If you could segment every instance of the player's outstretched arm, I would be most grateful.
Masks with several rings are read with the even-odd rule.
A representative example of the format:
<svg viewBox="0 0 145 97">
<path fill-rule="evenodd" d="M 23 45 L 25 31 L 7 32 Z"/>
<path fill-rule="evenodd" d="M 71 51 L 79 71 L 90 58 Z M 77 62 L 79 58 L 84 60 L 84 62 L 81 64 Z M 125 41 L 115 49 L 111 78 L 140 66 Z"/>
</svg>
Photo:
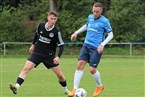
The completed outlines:
<svg viewBox="0 0 145 97">
<path fill-rule="evenodd" d="M 71 36 L 71 41 L 75 41 L 75 40 L 77 37 L 77 33 L 73 33 Z"/>
<path fill-rule="evenodd" d="M 87 25 L 86 24 L 83 26 L 78 30 L 71 35 L 71 41 L 73 41 L 77 38 L 77 34 L 78 34 L 87 30 Z"/>
</svg>

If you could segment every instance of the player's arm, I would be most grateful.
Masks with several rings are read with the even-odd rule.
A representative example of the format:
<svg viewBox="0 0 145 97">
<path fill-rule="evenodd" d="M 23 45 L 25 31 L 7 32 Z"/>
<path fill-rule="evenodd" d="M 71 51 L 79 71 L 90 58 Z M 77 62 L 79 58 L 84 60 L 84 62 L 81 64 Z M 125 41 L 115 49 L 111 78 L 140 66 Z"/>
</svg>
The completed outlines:
<svg viewBox="0 0 145 97">
<path fill-rule="evenodd" d="M 113 37 L 113 32 L 109 32 L 111 33 L 108 33 L 108 35 L 106 39 L 100 44 L 104 46 L 108 43 L 109 43 L 109 42 Z"/>
<path fill-rule="evenodd" d="M 58 32 L 58 49 L 59 47 L 57 56 L 53 59 L 53 63 L 56 64 L 60 63 L 59 62 L 59 59 L 61 56 L 63 52 L 64 48 L 64 43 L 60 32 Z"/>
<path fill-rule="evenodd" d="M 62 45 L 60 45 L 58 51 L 58 55 L 54 58 L 53 62 L 54 64 L 58 64 L 59 63 L 59 59 L 61 56 L 63 52 L 64 48 L 64 46 Z"/>
<path fill-rule="evenodd" d="M 35 45 L 36 42 L 38 37 L 37 33 L 35 33 L 33 41 L 29 49 L 29 52 L 32 53 L 34 49 Z"/>
<path fill-rule="evenodd" d="M 37 41 L 38 35 L 39 34 L 35 33 L 32 44 L 35 45 L 36 41 Z"/>
<path fill-rule="evenodd" d="M 74 41 L 77 37 L 78 34 L 87 30 L 87 25 L 86 24 L 83 26 L 78 30 L 71 35 L 71 41 Z"/>
<path fill-rule="evenodd" d="M 59 48 L 57 57 L 58 56 L 60 58 L 62 54 L 64 49 L 64 45 L 60 45 Z"/>
<path fill-rule="evenodd" d="M 35 45 L 36 42 L 38 38 L 39 34 L 39 30 L 40 24 L 39 24 L 36 29 L 35 32 L 35 33 L 32 44 Z"/>
<path fill-rule="evenodd" d="M 111 33 L 108 33 L 108 35 L 106 39 L 100 44 L 102 45 L 99 45 L 98 50 L 97 48 L 98 53 L 102 53 L 103 50 L 105 45 L 108 43 L 109 43 L 109 42 L 113 37 L 113 32 L 109 32 Z"/>
<path fill-rule="evenodd" d="M 36 41 L 37 41 L 38 35 L 38 28 L 37 28 L 34 36 L 33 41 L 29 49 L 29 52 L 32 53 L 34 49 Z"/>
<path fill-rule="evenodd" d="M 63 52 L 64 48 L 64 44 L 61 33 L 62 32 L 58 32 L 58 49 L 59 47 L 58 51 L 58 55 L 56 55 L 60 58 Z"/>
</svg>

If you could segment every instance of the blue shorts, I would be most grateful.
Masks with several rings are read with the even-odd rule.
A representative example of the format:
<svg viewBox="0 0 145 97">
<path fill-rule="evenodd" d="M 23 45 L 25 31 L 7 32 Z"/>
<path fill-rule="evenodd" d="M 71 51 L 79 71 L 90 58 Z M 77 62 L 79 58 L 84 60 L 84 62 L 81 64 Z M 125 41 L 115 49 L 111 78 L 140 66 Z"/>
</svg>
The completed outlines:
<svg viewBox="0 0 145 97">
<path fill-rule="evenodd" d="M 97 68 L 98 65 L 100 61 L 102 54 L 103 53 L 100 54 L 98 53 L 97 48 L 96 48 L 84 43 L 82 47 L 80 55 L 78 59 L 79 60 L 83 60 L 88 62 L 91 67 L 93 67 Z"/>
</svg>

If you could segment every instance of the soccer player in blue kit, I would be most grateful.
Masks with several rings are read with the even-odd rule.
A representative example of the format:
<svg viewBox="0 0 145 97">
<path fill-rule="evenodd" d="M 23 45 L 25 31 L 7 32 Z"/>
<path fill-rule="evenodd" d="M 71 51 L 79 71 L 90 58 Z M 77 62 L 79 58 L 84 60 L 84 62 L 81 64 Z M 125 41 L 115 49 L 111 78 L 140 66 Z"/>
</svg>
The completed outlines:
<svg viewBox="0 0 145 97">
<path fill-rule="evenodd" d="M 102 15 L 103 7 L 101 3 L 95 2 L 92 9 L 93 14 L 90 14 L 88 17 L 88 19 L 85 25 L 81 27 L 81 28 L 71 35 L 71 39 L 72 41 L 76 39 L 78 34 L 87 30 L 87 31 L 84 43 L 82 47 L 80 55 L 78 59 L 77 67 L 74 76 L 74 86 L 71 92 L 68 96 L 71 97 L 73 97 L 75 93 L 76 89 L 78 89 L 81 79 L 83 75 L 83 70 L 87 62 L 88 64 L 89 62 L 89 70 L 91 73 L 96 83 L 96 88 L 93 94 L 93 97 L 97 97 L 101 92 L 104 88 L 103 83 L 102 85 L 100 74 L 98 70 L 97 69 L 98 64 L 99 64 L 104 47 L 113 37 L 113 34 L 111 26 L 108 19 Z M 105 40 L 105 33 L 108 33 L 108 35 Z"/>
<path fill-rule="evenodd" d="M 57 14 L 55 11 L 52 11 L 48 13 L 48 18 L 47 16 L 48 21 L 45 23 L 40 23 L 37 28 L 34 38 L 33 42 L 29 50 L 31 54 L 29 58 L 28 58 L 24 67 L 20 73 L 17 79 L 16 84 L 14 84 L 10 83 L 9 86 L 13 93 L 16 94 L 18 90 L 23 83 L 28 72 L 34 68 L 35 67 L 36 67 L 41 63 L 43 63 L 47 69 L 52 69 L 55 74 L 57 75 L 59 83 L 62 87 L 64 90 L 65 94 L 67 94 L 71 92 L 67 89 L 67 85 L 65 77 L 61 70 L 59 63 L 59 60 L 63 52 L 63 49 L 64 43 L 62 39 L 60 31 L 56 28 L 55 24 L 57 20 L 58 15 Z M 56 56 L 56 49 L 58 45 L 58 53 Z M 43 88 L 42 86 L 41 88 Z"/>
</svg>

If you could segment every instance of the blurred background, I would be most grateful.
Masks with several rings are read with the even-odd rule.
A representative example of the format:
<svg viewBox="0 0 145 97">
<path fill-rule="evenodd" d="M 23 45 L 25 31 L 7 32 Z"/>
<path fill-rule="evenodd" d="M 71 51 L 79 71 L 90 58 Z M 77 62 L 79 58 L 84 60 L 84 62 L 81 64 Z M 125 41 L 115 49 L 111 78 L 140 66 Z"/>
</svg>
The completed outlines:
<svg viewBox="0 0 145 97">
<path fill-rule="evenodd" d="M 28 77 L 28 79 L 23 86 L 19 91 L 18 95 L 13 95 L 13 93 L 9 90 L 8 85 L 10 81 L 15 82 L 15 81 L 27 58 L 29 54 L 29 48 L 31 44 L 37 25 L 42 22 L 47 22 L 47 15 L 50 10 L 54 10 L 59 13 L 58 20 L 56 26 L 60 29 L 65 45 L 64 51 L 60 63 L 64 73 L 67 79 L 68 84 L 68 88 L 71 89 L 73 85 L 73 78 L 76 67 L 77 59 L 86 33 L 79 34 L 77 40 L 73 42 L 70 41 L 70 35 L 86 23 L 88 15 L 92 13 L 92 7 L 93 3 L 98 1 L 102 3 L 104 7 L 103 15 L 109 19 L 113 29 L 114 37 L 105 47 L 103 54 L 102 59 L 98 68 L 101 73 L 103 82 L 106 88 L 103 92 L 99 97 L 145 97 L 145 83 L 145 57 L 144 59 L 145 51 L 144 53 L 145 47 L 145 0 L 0 0 L 0 97 L 61 97 L 65 97 L 60 86 L 57 82 L 56 76 L 52 74 L 55 74 L 50 70 L 48 70 L 42 65 L 32 71 Z M 85 75 L 81 82 L 80 87 L 86 88 L 88 95 L 87 97 L 91 97 L 94 89 L 94 81 L 89 73 L 89 70 L 86 66 L 84 74 Z"/>
<path fill-rule="evenodd" d="M 0 53 L 1 55 L 5 55 L 28 54 L 28 50 L 33 38 L 34 32 L 35 34 L 35 29 L 39 23 L 48 21 L 47 20 L 47 14 L 50 10 L 54 10 L 58 12 L 59 14 L 58 20 L 56 25 L 60 30 L 62 34 L 64 42 L 66 43 L 66 47 L 65 50 L 64 55 L 78 55 L 79 52 L 86 33 L 79 34 L 79 38 L 74 42 L 70 42 L 70 35 L 86 23 L 88 15 L 92 13 L 92 4 L 95 2 L 100 2 L 104 5 L 104 10 L 103 15 L 107 17 L 110 21 L 111 25 L 113 29 L 114 36 L 113 40 L 111 40 L 110 44 L 106 45 L 106 49 L 105 49 L 104 53 L 108 55 L 131 55 L 129 56 L 136 55 L 144 55 L 145 29 L 145 0 L 0 0 L 0 46 L 1 48 Z"/>
</svg>

